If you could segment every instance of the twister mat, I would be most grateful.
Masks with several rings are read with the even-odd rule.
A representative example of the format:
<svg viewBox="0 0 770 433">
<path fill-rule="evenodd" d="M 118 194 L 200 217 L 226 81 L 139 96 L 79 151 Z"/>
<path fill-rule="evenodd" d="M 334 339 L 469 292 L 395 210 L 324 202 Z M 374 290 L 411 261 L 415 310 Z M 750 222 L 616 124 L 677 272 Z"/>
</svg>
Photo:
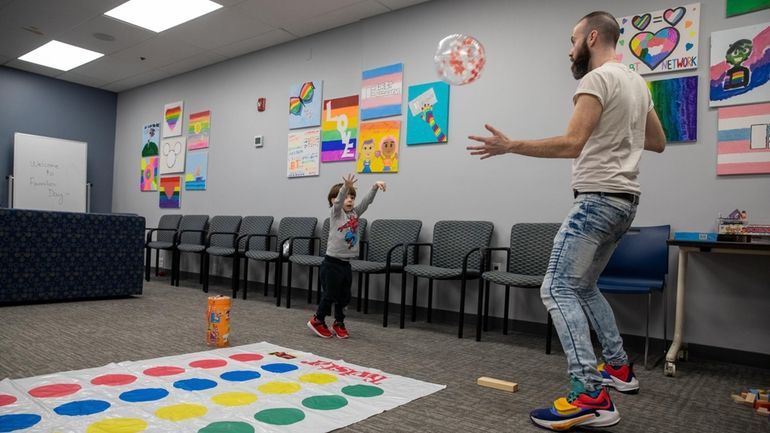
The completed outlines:
<svg viewBox="0 0 770 433">
<path fill-rule="evenodd" d="M 207 433 L 324 432 L 340 428 L 438 391 L 446 387 L 416 380 L 263 342 L 255 344 L 139 361 L 128 361 L 101 367 L 12 380 L 7 378 L 0 382 L 0 432 L 91 433 L 188 432 Z"/>
</svg>

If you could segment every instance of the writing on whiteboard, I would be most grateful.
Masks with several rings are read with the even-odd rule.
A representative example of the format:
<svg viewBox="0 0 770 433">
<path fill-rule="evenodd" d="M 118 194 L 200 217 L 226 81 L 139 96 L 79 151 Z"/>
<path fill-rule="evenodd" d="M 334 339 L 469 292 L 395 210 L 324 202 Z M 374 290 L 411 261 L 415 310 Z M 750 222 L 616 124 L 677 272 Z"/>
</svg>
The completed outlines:
<svg viewBox="0 0 770 433">
<path fill-rule="evenodd" d="M 61 192 L 57 187 L 55 180 L 59 168 L 59 164 L 42 161 L 33 160 L 29 162 L 30 167 L 36 169 L 37 176 L 29 176 L 29 185 L 36 189 L 42 190 L 47 197 L 52 198 L 61 206 L 64 202 L 65 197 L 71 194 L 67 192 Z"/>
</svg>

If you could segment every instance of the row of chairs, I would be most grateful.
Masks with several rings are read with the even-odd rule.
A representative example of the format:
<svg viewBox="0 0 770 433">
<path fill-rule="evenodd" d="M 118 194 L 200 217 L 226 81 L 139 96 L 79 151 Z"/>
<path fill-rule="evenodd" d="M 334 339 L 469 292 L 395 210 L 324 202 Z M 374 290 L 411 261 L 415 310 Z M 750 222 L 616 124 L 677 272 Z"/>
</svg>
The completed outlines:
<svg viewBox="0 0 770 433">
<path fill-rule="evenodd" d="M 412 275 L 412 299 L 411 320 L 416 321 L 418 277 L 428 278 L 427 322 L 431 322 L 435 280 L 460 280 L 460 296 L 458 338 L 463 336 L 466 285 L 469 280 L 479 279 L 476 328 L 476 340 L 480 341 L 482 329 L 487 331 L 491 283 L 505 287 L 503 333 L 507 335 L 510 303 L 510 288 L 539 289 L 546 271 L 553 241 L 560 225 L 556 223 L 519 223 L 511 228 L 510 245 L 505 247 L 489 247 L 494 224 L 484 221 L 439 221 L 434 226 L 432 243 L 418 243 L 422 222 L 418 220 L 383 219 L 374 221 L 367 230 L 367 221 L 361 218 L 357 232 L 362 245 L 360 258 L 351 261 L 352 270 L 358 273 L 357 309 L 368 313 L 370 275 L 385 274 L 383 324 L 387 328 L 391 273 L 401 273 L 400 328 L 404 328 L 406 313 L 406 279 Z M 265 265 L 264 295 L 268 295 L 269 264 L 275 264 L 274 294 L 277 306 L 281 304 L 283 262 L 287 262 L 286 307 L 291 307 L 292 265 L 308 266 L 308 303 L 312 302 L 314 268 L 321 266 L 330 229 L 328 217 L 323 223 L 320 236 L 315 236 L 316 217 L 287 217 L 282 219 L 276 235 L 270 235 L 273 218 L 266 216 L 215 216 L 206 224 L 208 217 L 201 215 L 163 215 L 158 228 L 148 229 L 147 235 L 146 280 L 150 272 L 150 253 L 152 249 L 172 251 L 172 284 L 179 285 L 179 255 L 184 252 L 201 253 L 200 279 L 204 291 L 208 291 L 210 256 L 229 257 L 233 260 L 232 292 L 235 298 L 240 287 L 238 275 L 240 259 L 245 258 L 243 298 L 246 299 L 249 260 L 263 261 Z M 649 344 L 649 320 L 651 293 L 664 289 L 668 263 L 666 240 L 670 232 L 669 225 L 645 228 L 632 228 L 623 239 L 598 282 L 599 289 L 608 293 L 648 293 L 647 330 L 645 344 L 645 363 Z M 506 270 L 489 270 L 493 253 L 506 253 Z M 548 332 L 546 338 L 546 353 L 550 353 L 552 321 L 548 315 Z M 419 264 L 420 249 L 429 249 L 429 264 Z M 319 275 L 316 303 L 320 297 L 320 279 Z M 664 340 L 666 317 L 664 313 Z M 158 264 L 156 255 L 156 276 Z"/>
</svg>

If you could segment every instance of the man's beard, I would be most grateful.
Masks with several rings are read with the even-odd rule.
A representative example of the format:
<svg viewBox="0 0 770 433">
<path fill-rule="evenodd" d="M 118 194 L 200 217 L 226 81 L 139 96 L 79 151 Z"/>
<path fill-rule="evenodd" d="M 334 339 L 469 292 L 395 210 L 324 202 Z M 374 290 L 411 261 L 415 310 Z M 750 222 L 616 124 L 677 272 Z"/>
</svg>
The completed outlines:
<svg viewBox="0 0 770 433">
<path fill-rule="evenodd" d="M 582 79 L 589 71 L 589 66 L 591 58 L 591 54 L 589 50 L 585 39 L 580 49 L 572 60 L 571 70 L 574 78 L 578 80 Z"/>
</svg>

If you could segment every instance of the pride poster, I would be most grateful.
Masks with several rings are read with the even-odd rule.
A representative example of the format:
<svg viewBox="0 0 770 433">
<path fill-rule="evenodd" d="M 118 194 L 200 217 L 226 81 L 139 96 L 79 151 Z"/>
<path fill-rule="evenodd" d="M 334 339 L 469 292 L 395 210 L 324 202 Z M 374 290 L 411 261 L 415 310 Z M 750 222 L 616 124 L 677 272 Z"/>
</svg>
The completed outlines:
<svg viewBox="0 0 770 433">
<path fill-rule="evenodd" d="M 652 97 L 656 112 L 661 122 L 668 142 L 680 142 L 697 141 L 697 110 L 698 76 L 685 77 L 647 82 Z"/>
<path fill-rule="evenodd" d="M 185 136 L 180 136 L 167 139 L 162 139 L 161 144 L 160 166 L 159 173 L 161 174 L 180 173 L 184 172 L 185 166 L 185 156 L 186 152 L 185 145 Z"/>
<path fill-rule="evenodd" d="M 177 209 L 180 208 L 181 177 L 179 176 L 160 177 L 159 198 L 159 208 L 173 208 Z"/>
<path fill-rule="evenodd" d="M 319 175 L 320 156 L 320 127 L 291 133 L 289 133 L 288 138 L 287 173 L 287 177 L 291 178 L 296 177 L 316 176 Z"/>
<path fill-rule="evenodd" d="M 162 131 L 162 137 L 164 138 L 182 135 L 183 131 L 182 125 L 183 121 L 183 101 L 170 103 L 165 105 L 163 114 Z"/>
<path fill-rule="evenodd" d="M 401 120 L 391 120 L 389 121 L 380 121 L 361 123 L 360 144 L 358 151 L 357 168 L 358 173 L 393 173 L 398 172 L 399 160 L 399 141 Z"/>
<path fill-rule="evenodd" d="M 289 93 L 289 100 L 288 121 L 289 129 L 296 129 L 317 126 L 321 126 L 322 96 L 323 81 L 310 81 L 290 86 Z"/>
<path fill-rule="evenodd" d="M 159 157 L 155 156 L 155 157 L 142 158 L 141 161 L 140 187 L 140 191 L 158 191 L 158 183 Z"/>
<path fill-rule="evenodd" d="M 144 125 L 142 133 L 142 157 L 159 156 L 159 146 L 158 146 L 160 135 L 160 123 L 151 123 Z"/>
<path fill-rule="evenodd" d="M 188 152 L 186 159 L 185 188 L 187 191 L 193 190 L 206 190 L 207 178 L 208 154 L 208 150 L 200 150 L 202 151 Z"/>
<path fill-rule="evenodd" d="M 194 113 L 190 115 L 188 123 L 188 130 L 187 149 L 190 150 L 204 149 L 209 147 L 210 121 L 210 111 L 204 111 L 202 112 Z"/>
<path fill-rule="evenodd" d="M 770 8 L 770 0 L 726 0 L 726 16 L 729 17 L 765 9 Z"/>
<path fill-rule="evenodd" d="M 700 2 L 661 10 L 623 17 L 618 19 L 621 34 L 616 49 L 619 61 L 641 74 L 659 73 L 698 68 L 698 44 L 700 9 Z"/>
<path fill-rule="evenodd" d="M 409 116 L 407 120 L 407 133 L 406 144 L 446 143 L 448 139 L 449 99 L 449 84 L 440 81 L 412 86 L 408 87 L 408 98 Z"/>
<path fill-rule="evenodd" d="M 358 115 L 359 99 L 358 95 L 332 99 L 324 101 L 323 119 L 321 131 L 321 161 L 326 162 L 355 160 L 356 147 L 358 131 Z"/>
<path fill-rule="evenodd" d="M 401 113 L 403 77 L 403 64 L 399 63 L 368 70 L 362 72 L 361 105 L 361 120 L 365 120 L 400 115 Z"/>
<path fill-rule="evenodd" d="M 770 23 L 755 25 L 711 33 L 710 103 L 711 107 L 745 104 L 770 101 Z"/>
<path fill-rule="evenodd" d="M 717 175 L 751 174 L 765 174 L 770 173 L 770 103 L 719 108 L 718 113 L 718 140 Z"/>
</svg>

